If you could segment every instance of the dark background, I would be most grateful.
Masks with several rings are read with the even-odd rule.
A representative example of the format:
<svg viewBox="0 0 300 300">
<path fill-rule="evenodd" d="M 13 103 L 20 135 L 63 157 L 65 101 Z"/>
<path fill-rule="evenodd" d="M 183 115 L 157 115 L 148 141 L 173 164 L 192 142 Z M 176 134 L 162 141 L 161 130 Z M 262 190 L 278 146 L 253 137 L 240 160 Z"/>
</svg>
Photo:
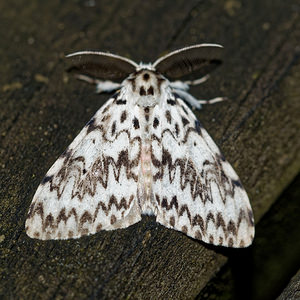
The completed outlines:
<svg viewBox="0 0 300 300">
<path fill-rule="evenodd" d="M 95 1 L 91 0 L 73 1 L 6 1 L 0 0 L 0 261 L 0 298 L 9 299 L 194 299 L 273 299 L 279 295 L 300 268 L 299 214 L 300 124 L 300 4 L 298 0 L 157 1 Z M 127 229 L 100 233 L 77 240 L 57 241 L 40 241 L 27 238 L 24 229 L 25 218 L 34 193 L 43 176 L 88 120 L 107 99 L 109 95 L 95 95 L 93 87 L 77 81 L 65 72 L 65 55 L 80 50 L 95 50 L 108 51 L 139 61 L 150 62 L 171 50 L 196 43 L 218 43 L 224 46 L 224 64 L 214 72 L 208 82 L 191 90 L 196 98 L 208 99 L 218 96 L 227 96 L 229 101 L 205 107 L 196 114 L 238 173 L 250 197 L 256 220 L 256 236 L 253 246 L 240 250 L 209 246 L 157 224 L 153 218 L 146 217 L 139 223 Z"/>
</svg>

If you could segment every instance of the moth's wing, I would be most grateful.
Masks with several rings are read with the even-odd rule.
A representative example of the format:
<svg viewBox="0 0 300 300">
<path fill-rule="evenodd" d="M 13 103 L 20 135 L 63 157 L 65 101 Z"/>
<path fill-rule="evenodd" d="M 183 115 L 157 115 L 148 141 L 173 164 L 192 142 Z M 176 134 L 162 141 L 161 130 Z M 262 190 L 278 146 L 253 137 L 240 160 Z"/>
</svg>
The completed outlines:
<svg viewBox="0 0 300 300">
<path fill-rule="evenodd" d="M 58 239 L 77 238 L 81 236 L 95 233 L 102 229 L 109 230 L 127 227 L 141 220 L 141 215 L 137 200 L 138 190 L 138 174 L 141 143 L 139 130 L 132 131 L 131 111 L 134 111 L 120 95 L 116 95 L 105 104 L 86 125 L 67 149 L 58 159 L 50 169 L 35 193 L 26 221 L 26 232 L 31 238 L 48 239 Z"/>
<path fill-rule="evenodd" d="M 153 65 L 156 70 L 171 80 L 181 79 L 182 81 L 187 80 L 193 80 L 198 79 L 204 76 L 213 70 L 222 63 L 221 56 L 222 58 L 223 46 L 216 44 L 199 44 L 188 47 L 183 48 L 172 52 L 158 59 Z"/>
<path fill-rule="evenodd" d="M 138 66 L 136 63 L 131 60 L 124 57 L 109 53 L 102 52 L 88 51 L 82 51 L 65 56 L 67 57 L 69 66 L 68 71 L 74 73 L 85 75 L 96 78 L 105 79 L 105 80 L 122 81 L 130 74 L 134 72 Z"/>
<path fill-rule="evenodd" d="M 152 154 L 153 182 L 153 194 L 156 207 L 157 221 L 163 225 L 183 232 L 192 237 L 212 244 L 233 247 L 245 247 L 251 244 L 254 236 L 254 223 L 252 211 L 247 195 L 237 175 L 231 166 L 224 158 L 213 141 L 191 111 L 180 98 L 168 100 L 165 108 L 155 109 L 153 117 L 160 120 L 160 128 L 153 129 Z"/>
</svg>

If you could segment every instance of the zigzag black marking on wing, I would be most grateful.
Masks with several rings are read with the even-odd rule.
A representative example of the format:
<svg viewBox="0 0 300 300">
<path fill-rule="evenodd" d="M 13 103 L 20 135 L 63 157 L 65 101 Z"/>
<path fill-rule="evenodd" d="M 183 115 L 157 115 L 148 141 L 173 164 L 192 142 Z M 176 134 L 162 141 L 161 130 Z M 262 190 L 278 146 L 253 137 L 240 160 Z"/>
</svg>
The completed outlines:
<svg viewBox="0 0 300 300">
<path fill-rule="evenodd" d="M 61 169 L 55 174 L 50 182 L 50 191 L 56 191 L 58 199 L 61 198 L 67 184 L 71 184 L 66 180 L 69 178 L 74 177 L 74 182 L 71 196 L 72 198 L 77 197 L 82 200 L 86 194 L 94 196 L 97 188 L 97 184 L 100 183 L 105 188 L 107 188 L 109 171 L 109 167 L 112 167 L 114 177 L 117 182 L 119 182 L 121 168 L 124 167 L 125 169 L 127 179 L 133 179 L 136 183 L 139 178 L 131 171 L 134 167 L 138 166 L 140 157 L 141 147 L 140 148 L 139 152 L 135 159 L 130 160 L 128 149 L 122 150 L 120 151 L 116 160 L 113 157 L 100 154 L 98 158 L 93 163 L 91 167 L 87 168 L 85 158 L 81 156 L 73 158 L 72 156 L 65 159 L 64 163 Z M 141 145 L 140 137 L 135 137 L 132 141 L 136 140 Z"/>
<path fill-rule="evenodd" d="M 220 226 L 224 234 L 226 240 L 230 235 L 237 236 L 240 227 L 241 221 L 245 220 L 251 228 L 254 225 L 252 211 L 250 210 L 245 210 L 241 208 L 238 213 L 238 217 L 236 221 L 230 219 L 227 223 L 224 219 L 220 211 L 208 211 L 206 215 L 207 216 L 196 214 L 193 217 L 193 212 L 190 211 L 188 205 L 184 204 L 180 206 L 180 201 L 178 202 L 176 195 L 170 201 L 164 196 L 161 200 L 159 195 L 155 195 L 156 202 L 164 209 L 168 211 L 175 209 L 176 213 L 172 216 L 174 216 L 175 222 L 179 222 L 180 219 L 185 213 L 187 217 L 191 226 L 191 228 L 198 227 L 200 228 L 202 236 L 206 236 L 208 228 L 210 222 L 212 222 L 217 230 Z"/>
<path fill-rule="evenodd" d="M 42 202 L 36 202 L 31 204 L 27 218 L 32 218 L 36 215 L 40 216 L 42 227 L 43 232 L 47 231 L 47 228 L 51 228 L 53 230 L 57 229 L 61 222 L 67 223 L 68 219 L 74 215 L 75 223 L 79 225 L 78 232 L 80 233 L 84 223 L 88 222 L 90 223 L 94 223 L 101 208 L 107 216 L 113 205 L 115 206 L 118 211 L 122 209 L 126 210 L 130 207 L 134 197 L 132 194 L 127 201 L 123 196 L 119 202 L 113 194 L 107 204 L 100 200 L 94 212 L 93 213 L 86 211 L 79 217 L 74 207 L 67 214 L 65 207 L 60 210 L 56 218 L 55 219 L 51 213 L 44 217 L 44 208 Z"/>
<path fill-rule="evenodd" d="M 192 160 L 185 158 L 176 158 L 173 163 L 172 155 L 164 148 L 162 148 L 162 157 L 161 161 L 152 154 L 152 163 L 158 171 L 153 177 L 154 182 L 160 180 L 166 173 L 169 178 L 169 182 L 173 183 L 177 171 L 179 168 L 180 186 L 181 190 L 184 190 L 190 184 L 191 194 L 194 201 L 199 196 L 202 202 L 213 201 L 211 188 L 214 181 L 224 204 L 228 196 L 233 197 L 235 192 L 235 188 L 243 187 L 236 184 L 228 177 L 225 174 L 222 167 L 223 156 L 219 152 L 215 153 L 211 150 L 214 154 L 213 161 L 204 161 L 202 166 L 195 166 Z M 152 139 L 161 144 L 165 134 L 170 134 L 173 139 L 177 140 L 176 138 L 170 129 L 163 130 L 161 138 L 158 137 L 152 133 Z M 188 139 L 190 134 L 194 132 L 198 135 L 198 131 L 194 128 L 189 126 L 182 141 L 184 144 Z M 204 139 L 202 139 L 210 150 L 211 148 Z M 198 170 L 202 170 L 200 174 Z"/>
<path fill-rule="evenodd" d="M 163 130 L 161 136 L 161 137 L 156 136 L 158 135 L 152 134 L 152 137 L 151 135 L 152 140 L 156 140 L 157 142 L 161 143 L 162 140 L 167 133 L 169 133 L 172 137 L 175 140 L 179 142 L 186 143 L 191 132 L 194 132 L 198 134 L 200 133 L 195 129 L 196 128 L 190 127 L 186 130 L 186 132 L 183 138 L 184 139 L 179 140 L 169 128 Z"/>
</svg>

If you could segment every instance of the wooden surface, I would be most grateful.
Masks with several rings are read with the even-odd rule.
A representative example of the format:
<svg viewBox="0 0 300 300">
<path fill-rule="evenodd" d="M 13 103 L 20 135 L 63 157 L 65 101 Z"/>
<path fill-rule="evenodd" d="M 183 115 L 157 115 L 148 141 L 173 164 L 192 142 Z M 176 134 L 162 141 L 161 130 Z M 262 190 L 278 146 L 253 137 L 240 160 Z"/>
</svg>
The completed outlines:
<svg viewBox="0 0 300 300">
<path fill-rule="evenodd" d="M 25 218 L 34 193 L 41 179 L 55 160 L 108 97 L 104 95 L 95 95 L 92 88 L 71 78 L 65 73 L 64 55 L 80 50 L 96 49 L 126 56 L 136 61 L 148 62 L 169 51 L 183 46 L 205 42 L 224 44 L 224 64 L 213 74 L 211 80 L 191 91 L 196 98 L 211 98 L 217 96 L 228 96 L 229 101 L 205 107 L 197 115 L 238 173 L 249 195 L 259 230 L 261 218 L 298 173 L 300 168 L 300 55 L 300 6 L 298 0 L 210 1 L 92 1 L 20 1 L 10 2 L 1 0 L 0 5 L 0 94 L 0 158 L 0 273 L 0 297 L 7 299 L 81 299 L 85 298 L 120 299 L 194 299 L 230 257 L 237 253 L 250 262 L 256 254 L 249 250 L 230 250 L 206 245 L 157 224 L 153 218 L 145 218 L 139 223 L 127 229 L 101 233 L 76 240 L 44 242 L 28 238 L 24 231 Z M 251 262 L 244 265 L 250 269 Z"/>
<path fill-rule="evenodd" d="M 282 293 L 277 299 L 278 300 L 289 300 L 300 299 L 300 270 L 299 270 L 296 275 L 292 278 L 290 282 L 286 288 Z"/>
</svg>

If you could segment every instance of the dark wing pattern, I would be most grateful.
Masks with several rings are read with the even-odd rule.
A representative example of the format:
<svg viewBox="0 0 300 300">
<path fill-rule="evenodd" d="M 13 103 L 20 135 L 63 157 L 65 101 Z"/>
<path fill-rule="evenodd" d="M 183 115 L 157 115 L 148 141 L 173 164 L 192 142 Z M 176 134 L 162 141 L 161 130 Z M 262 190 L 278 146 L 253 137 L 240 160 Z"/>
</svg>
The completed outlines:
<svg viewBox="0 0 300 300">
<path fill-rule="evenodd" d="M 191 111 L 181 99 L 174 95 L 165 104 L 163 109 L 157 107 L 154 111 L 153 118 L 160 119 L 160 128 L 153 129 L 152 140 L 153 194 L 157 212 L 157 221 L 163 225 L 183 232 L 192 237 L 212 244 L 233 247 L 245 247 L 251 244 L 254 236 L 254 221 L 248 197 L 236 173 L 220 152 L 218 148 Z"/>
<path fill-rule="evenodd" d="M 141 146 L 140 134 L 139 130 L 132 130 L 132 115 L 136 108 L 129 106 L 129 102 L 120 95 L 116 95 L 105 104 L 86 125 L 64 153 L 58 159 L 50 169 L 38 188 L 31 204 L 25 226 L 27 234 L 32 238 L 47 239 L 58 239 L 77 238 L 83 235 L 92 234 L 102 229 L 107 230 L 126 227 L 137 222 L 141 219 L 141 214 L 137 199 L 138 192 L 138 177 Z"/>
</svg>

